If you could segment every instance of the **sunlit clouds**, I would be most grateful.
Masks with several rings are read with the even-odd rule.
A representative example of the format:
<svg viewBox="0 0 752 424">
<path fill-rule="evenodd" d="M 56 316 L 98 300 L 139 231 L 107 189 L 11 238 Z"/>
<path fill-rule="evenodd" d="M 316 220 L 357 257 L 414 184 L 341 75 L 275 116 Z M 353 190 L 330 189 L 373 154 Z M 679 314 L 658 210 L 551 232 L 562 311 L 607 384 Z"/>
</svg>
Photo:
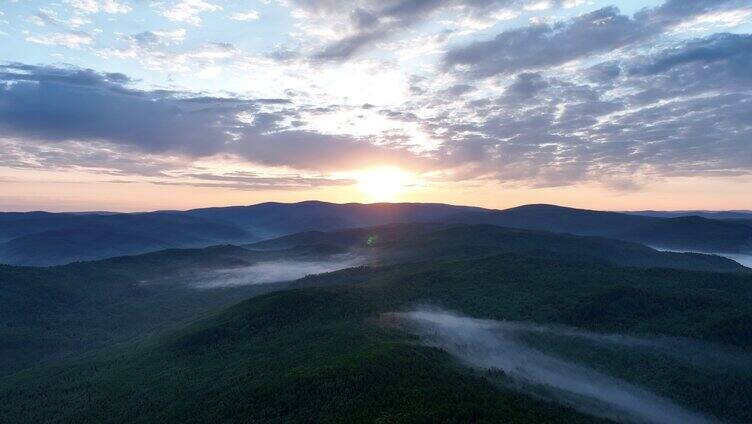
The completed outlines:
<svg viewBox="0 0 752 424">
<path fill-rule="evenodd" d="M 646 199 L 672 198 L 679 209 L 708 207 L 691 190 L 714 182 L 717 193 L 728 193 L 723 208 L 752 208 L 746 195 L 752 168 L 749 117 L 752 112 L 752 10 L 746 1 L 656 0 L 612 3 L 607 1 L 450 0 L 266 1 L 175 0 L 148 2 L 128 0 L 72 0 L 62 3 L 37 0 L 0 5 L 0 50 L 5 60 L 0 66 L 0 187 L 5 194 L 33 183 L 41 194 L 49 180 L 43 173 L 87 175 L 86 183 L 119 181 L 121 192 L 135 198 L 148 191 L 198 193 L 183 200 L 201 207 L 202 200 L 250 203 L 267 200 L 324 198 L 337 201 L 448 201 L 502 207 L 533 201 L 592 207 L 619 203 L 622 210 L 647 208 Z M 24 199 L 14 195 L 3 201 L 23 209 Z M 679 185 L 686 191 L 661 191 Z"/>
</svg>

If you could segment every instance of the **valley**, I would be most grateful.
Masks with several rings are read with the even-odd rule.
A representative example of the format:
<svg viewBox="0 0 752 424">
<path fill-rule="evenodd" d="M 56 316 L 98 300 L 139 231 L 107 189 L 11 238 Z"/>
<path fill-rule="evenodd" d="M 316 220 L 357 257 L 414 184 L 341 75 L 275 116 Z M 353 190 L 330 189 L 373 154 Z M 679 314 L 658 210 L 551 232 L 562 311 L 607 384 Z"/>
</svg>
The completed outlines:
<svg viewBox="0 0 752 424">
<path fill-rule="evenodd" d="M 237 246 L 227 245 L 195 249 L 178 249 L 49 267 L 0 266 L 1 337 L 0 414 L 14 422 L 83 422 L 166 421 L 203 422 L 208 419 L 295 422 L 317 417 L 331 421 L 497 422 L 502 416 L 512 422 L 746 422 L 751 419 L 745 406 L 752 393 L 752 271 L 721 256 L 661 251 L 628 241 L 482 224 L 462 224 L 451 221 L 444 223 L 389 224 L 349 229 L 307 231 Z"/>
</svg>

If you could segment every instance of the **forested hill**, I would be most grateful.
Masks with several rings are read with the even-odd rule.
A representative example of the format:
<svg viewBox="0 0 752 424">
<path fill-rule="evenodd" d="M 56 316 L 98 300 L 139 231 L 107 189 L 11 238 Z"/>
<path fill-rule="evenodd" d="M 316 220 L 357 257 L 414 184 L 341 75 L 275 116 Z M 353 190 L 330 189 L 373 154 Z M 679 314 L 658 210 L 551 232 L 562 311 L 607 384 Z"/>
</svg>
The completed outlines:
<svg viewBox="0 0 752 424">
<path fill-rule="evenodd" d="M 399 264 L 381 268 L 361 267 L 305 278 L 296 284 L 307 288 L 287 290 L 251 299 L 171 333 L 130 347 L 116 348 L 57 365 L 51 364 L 0 379 L 0 412 L 11 422 L 310 422 L 457 422 L 568 423 L 601 421 L 585 412 L 590 398 L 562 406 L 560 383 L 543 380 L 532 386 L 515 377 L 515 369 L 474 369 L 443 350 L 426 343 L 388 318 L 392 312 L 409 311 L 419 305 L 433 305 L 461 314 L 508 323 L 534 323 L 533 332 L 517 335 L 537 351 L 590 368 L 589 375 L 606 374 L 624 381 L 619 387 L 639 387 L 632 393 L 638 398 L 617 414 L 642 413 L 641 399 L 660 395 L 659 405 L 741 424 L 752 420 L 747 404 L 752 388 L 748 363 L 752 326 L 752 280 L 744 275 L 627 268 L 562 260 L 505 255 L 480 259 Z M 608 402 L 611 390 L 595 390 L 593 395 Z M 673 353 L 678 347 L 693 348 L 691 356 Z M 461 353 L 488 347 L 462 344 Z M 536 366 L 530 356 L 524 367 Z"/>
<path fill-rule="evenodd" d="M 297 203 L 263 203 L 258 205 L 129 214 L 100 213 L 84 214 L 35 212 L 23 213 L 0 213 L 0 263 L 43 266 L 143 253 L 169 248 L 193 248 L 213 245 L 247 243 L 307 231 L 329 231 L 350 228 L 358 228 L 397 223 L 446 223 L 487 224 L 505 227 L 614 238 L 678 250 L 730 253 L 752 252 L 752 226 L 742 219 L 713 219 L 694 217 L 669 218 L 568 208 L 550 205 L 529 205 L 503 210 L 496 210 L 441 204 L 420 203 L 340 204 L 309 201 Z"/>
<path fill-rule="evenodd" d="M 746 272 L 750 270 L 729 259 L 713 255 L 690 253 L 661 252 L 640 244 L 600 237 L 571 235 L 539 231 L 507 228 L 489 225 L 439 224 L 394 224 L 383 226 L 326 232 L 319 231 L 305 232 L 250 244 L 245 247 L 261 250 L 299 248 L 303 247 L 355 252 L 369 255 L 372 259 L 387 263 L 448 258 L 470 258 L 502 253 L 517 253 L 529 256 L 566 258 L 582 262 L 589 261 L 640 267 L 657 267 L 725 272 L 730 271 Z"/>
</svg>

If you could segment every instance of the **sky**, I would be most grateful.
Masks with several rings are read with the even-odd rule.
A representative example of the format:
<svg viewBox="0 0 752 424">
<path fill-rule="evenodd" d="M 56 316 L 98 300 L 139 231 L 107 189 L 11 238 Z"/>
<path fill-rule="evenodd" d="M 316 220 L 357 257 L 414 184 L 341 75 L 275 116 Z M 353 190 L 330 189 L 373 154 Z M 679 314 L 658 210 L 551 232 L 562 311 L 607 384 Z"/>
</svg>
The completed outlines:
<svg viewBox="0 0 752 424">
<path fill-rule="evenodd" d="M 156 210 L 315 199 L 338 202 L 412 201 L 463 204 L 503 208 L 532 202 L 608 210 L 752 209 L 752 1 L 748 0 L 463 0 L 0 0 L 0 211 Z"/>
</svg>

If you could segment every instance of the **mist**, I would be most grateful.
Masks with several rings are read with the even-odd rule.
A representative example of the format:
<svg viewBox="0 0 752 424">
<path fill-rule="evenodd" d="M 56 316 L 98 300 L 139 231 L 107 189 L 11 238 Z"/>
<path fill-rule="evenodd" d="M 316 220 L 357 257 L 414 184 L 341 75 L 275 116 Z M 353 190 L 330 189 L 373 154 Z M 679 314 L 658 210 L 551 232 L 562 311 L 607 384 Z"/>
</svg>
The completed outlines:
<svg viewBox="0 0 752 424">
<path fill-rule="evenodd" d="M 199 289 L 207 289 L 233 287 L 274 283 L 295 280 L 309 275 L 330 272 L 359 265 L 365 262 L 364 258 L 354 255 L 335 255 L 322 260 L 285 260 L 261 262 L 245 267 L 209 271 L 201 274 L 193 281 L 192 286 Z"/>
<path fill-rule="evenodd" d="M 500 371 L 504 373 L 514 389 L 558 402 L 589 414 L 628 423 L 714 423 L 713 419 L 688 410 L 639 386 L 609 376 L 584 366 L 542 352 L 529 346 L 518 337 L 520 332 L 526 331 L 555 333 L 564 336 L 572 336 L 611 343 L 628 344 L 641 339 L 631 337 L 607 336 L 572 329 L 561 332 L 562 328 L 512 322 L 474 319 L 435 309 L 422 309 L 404 313 L 389 314 L 406 326 L 407 330 L 419 336 L 425 344 L 445 350 L 467 365 L 478 369 Z M 644 340 L 636 346 L 655 348 L 661 344 L 654 340 Z"/>
<path fill-rule="evenodd" d="M 656 246 L 651 246 L 650 247 L 656 250 L 665 252 L 688 253 L 692 253 L 709 254 L 724 257 L 731 260 L 735 261 L 743 266 L 748 268 L 752 268 L 752 254 L 738 253 L 707 252 L 705 251 L 692 250 L 674 249 Z"/>
<path fill-rule="evenodd" d="M 752 356 L 748 353 L 729 346 L 723 346 L 686 338 L 665 336 L 638 337 L 619 334 L 598 333 L 580 330 L 576 328 L 549 324 L 545 325 L 522 322 L 496 321 L 497 326 L 515 334 L 539 334 L 563 337 L 572 340 L 583 341 L 598 347 L 626 348 L 661 354 L 683 363 L 697 368 L 718 369 L 748 370 L 752 369 Z"/>
<path fill-rule="evenodd" d="M 752 269 L 752 255 L 748 254 L 728 254 L 716 253 L 717 255 L 722 256 L 735 261 L 744 266 Z"/>
</svg>

